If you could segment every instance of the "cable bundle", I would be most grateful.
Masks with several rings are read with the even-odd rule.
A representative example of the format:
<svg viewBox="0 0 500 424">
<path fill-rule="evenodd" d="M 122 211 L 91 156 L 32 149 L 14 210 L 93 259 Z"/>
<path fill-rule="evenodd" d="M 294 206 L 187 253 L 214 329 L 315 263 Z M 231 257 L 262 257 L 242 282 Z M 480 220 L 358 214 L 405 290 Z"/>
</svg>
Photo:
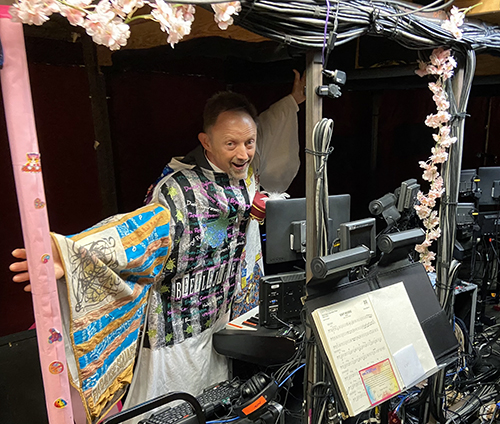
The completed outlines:
<svg viewBox="0 0 500 424">
<path fill-rule="evenodd" d="M 338 1 L 328 1 L 304 0 L 300 1 L 258 0 L 242 2 L 242 11 L 235 21 L 240 26 L 265 37 L 302 49 L 321 49 L 326 43 L 326 33 L 335 30 L 337 34 L 335 46 L 342 45 L 363 35 L 382 36 L 393 39 L 408 49 L 430 49 L 445 45 L 462 45 L 477 51 L 500 51 L 500 27 L 486 24 L 478 21 L 466 20 L 460 28 L 463 33 L 462 39 L 458 40 L 448 31 L 440 27 L 442 20 L 434 18 L 433 13 L 448 7 L 454 2 L 436 1 L 421 7 L 400 1 L 364 1 L 360 0 Z"/>
</svg>

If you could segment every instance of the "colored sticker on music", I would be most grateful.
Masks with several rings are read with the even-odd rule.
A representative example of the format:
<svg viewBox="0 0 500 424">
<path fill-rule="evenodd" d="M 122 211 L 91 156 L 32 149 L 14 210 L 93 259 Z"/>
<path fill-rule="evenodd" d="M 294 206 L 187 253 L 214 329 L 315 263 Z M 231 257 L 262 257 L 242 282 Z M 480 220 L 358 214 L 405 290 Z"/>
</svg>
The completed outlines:
<svg viewBox="0 0 500 424">
<path fill-rule="evenodd" d="M 48 254 L 44 254 L 41 258 L 42 263 L 44 263 L 44 264 L 48 262 L 50 259 L 50 255 Z"/>
<path fill-rule="evenodd" d="M 388 358 L 358 372 L 360 376 L 371 404 L 373 406 L 382 402 L 390 398 L 401 391 L 400 390 L 391 362 Z"/>
</svg>

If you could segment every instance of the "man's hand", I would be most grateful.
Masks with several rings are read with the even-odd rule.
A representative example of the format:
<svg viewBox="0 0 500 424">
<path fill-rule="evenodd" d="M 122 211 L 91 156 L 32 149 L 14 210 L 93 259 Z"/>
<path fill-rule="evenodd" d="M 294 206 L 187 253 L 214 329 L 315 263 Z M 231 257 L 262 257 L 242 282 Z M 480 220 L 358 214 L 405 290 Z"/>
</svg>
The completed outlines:
<svg viewBox="0 0 500 424">
<path fill-rule="evenodd" d="M 13 281 L 17 283 L 23 283 L 29 281 L 28 264 L 26 258 L 26 250 L 23 248 L 18 248 L 13 251 L 11 255 L 15 258 L 23 260 L 21 261 L 12 263 L 9 267 L 10 271 L 17 273 L 13 278 Z M 54 264 L 55 278 L 58 279 L 62 278 L 64 275 L 64 270 L 55 242 L 51 239 L 52 248 L 52 252 Z M 29 284 L 24 287 L 24 291 L 29 292 L 31 291 L 31 285 Z"/>
<path fill-rule="evenodd" d="M 299 71 L 298 73 L 298 71 L 294 69 L 293 71 L 295 75 L 292 91 L 291 93 L 295 100 L 298 106 L 306 100 L 305 92 L 306 78 L 306 73 L 304 72 L 301 78 Z"/>
</svg>

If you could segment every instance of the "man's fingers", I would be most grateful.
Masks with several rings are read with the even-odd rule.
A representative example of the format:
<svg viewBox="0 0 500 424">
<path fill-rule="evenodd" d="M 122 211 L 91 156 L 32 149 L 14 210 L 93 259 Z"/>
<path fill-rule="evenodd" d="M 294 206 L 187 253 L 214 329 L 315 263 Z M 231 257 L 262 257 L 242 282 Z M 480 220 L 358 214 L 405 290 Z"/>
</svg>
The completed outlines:
<svg viewBox="0 0 500 424">
<path fill-rule="evenodd" d="M 11 279 L 15 282 L 18 283 L 29 281 L 29 274 L 28 272 L 25 272 L 17 274 Z"/>
<path fill-rule="evenodd" d="M 29 284 L 25 286 L 24 289 L 25 292 L 31 292 L 31 285 Z"/>
<path fill-rule="evenodd" d="M 22 261 L 20 262 L 15 262 L 10 265 L 9 268 L 12 272 L 17 272 L 28 271 L 28 266 L 27 261 Z"/>
<path fill-rule="evenodd" d="M 17 248 L 12 252 L 12 256 L 19 259 L 26 259 L 26 250 L 23 248 Z"/>
</svg>

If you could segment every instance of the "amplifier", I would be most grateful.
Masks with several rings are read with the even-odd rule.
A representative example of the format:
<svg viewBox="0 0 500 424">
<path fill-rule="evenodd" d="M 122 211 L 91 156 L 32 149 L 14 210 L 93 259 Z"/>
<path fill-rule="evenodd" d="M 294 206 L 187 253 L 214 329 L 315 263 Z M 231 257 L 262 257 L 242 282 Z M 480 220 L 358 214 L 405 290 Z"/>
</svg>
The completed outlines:
<svg viewBox="0 0 500 424">
<path fill-rule="evenodd" d="M 269 328 L 279 328 L 283 326 L 283 322 L 288 323 L 295 323 L 300 322 L 300 314 L 303 305 L 301 299 L 304 295 L 305 291 L 305 271 L 291 271 L 293 272 L 282 273 L 270 276 L 266 276 L 261 279 L 259 287 L 259 325 Z"/>
</svg>

